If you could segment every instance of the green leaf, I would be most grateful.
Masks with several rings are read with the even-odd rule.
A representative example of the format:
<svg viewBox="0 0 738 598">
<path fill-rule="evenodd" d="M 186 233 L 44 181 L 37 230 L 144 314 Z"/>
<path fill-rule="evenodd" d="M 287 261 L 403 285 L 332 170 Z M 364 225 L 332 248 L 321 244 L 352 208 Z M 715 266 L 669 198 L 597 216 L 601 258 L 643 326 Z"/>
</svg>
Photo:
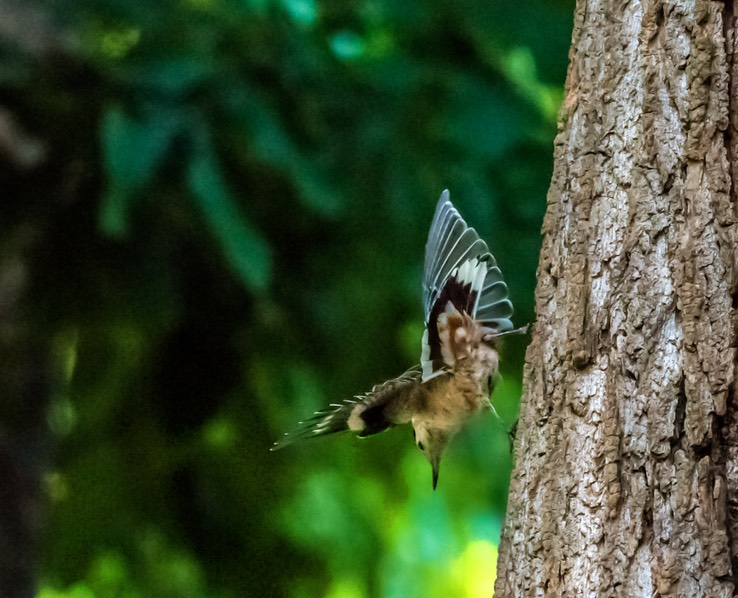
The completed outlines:
<svg viewBox="0 0 738 598">
<path fill-rule="evenodd" d="M 237 95 L 232 88 L 225 95 L 225 101 L 234 117 L 241 127 L 251 149 L 260 159 L 281 171 L 287 170 L 298 155 L 298 151 L 281 121 L 278 114 L 269 103 L 252 89 L 244 86 Z"/>
<path fill-rule="evenodd" d="M 305 154 L 292 140 L 279 115 L 265 100 L 254 93 L 245 93 L 237 97 L 226 97 L 228 105 L 236 120 L 243 129 L 243 138 L 247 140 L 250 149 L 262 160 L 281 172 L 292 181 L 299 193 L 299 199 L 306 206 L 317 213 L 328 216 L 334 216 L 340 212 L 344 202 L 330 181 L 330 164 L 318 156 Z"/>
<path fill-rule="evenodd" d="M 101 133 L 104 162 L 108 185 L 102 201 L 100 220 L 100 228 L 107 234 L 113 236 L 122 236 L 126 233 L 128 216 L 134 197 L 151 179 L 163 160 L 173 137 L 179 127 L 179 121 L 163 110 L 151 110 L 139 119 L 132 117 L 119 106 L 112 106 L 104 113 Z"/>
<path fill-rule="evenodd" d="M 191 92 L 198 86 L 207 82 L 208 78 L 213 76 L 214 66 L 207 56 L 197 55 L 191 56 L 168 56 L 164 58 L 153 58 L 145 60 L 139 60 L 129 65 L 122 65 L 116 74 L 117 78 L 129 87 L 153 91 L 167 97 L 182 96 Z"/>
<path fill-rule="evenodd" d="M 315 0 L 282 0 L 282 5 L 291 19 L 296 23 L 305 27 L 314 26 L 318 20 L 318 8 Z"/>
<path fill-rule="evenodd" d="M 555 123 L 559 107 L 563 99 L 562 89 L 557 85 L 549 85 L 542 82 L 537 73 L 535 59 L 530 49 L 522 47 L 510 49 L 503 57 L 502 64 L 504 74 L 517 89 L 520 94 L 539 110 L 542 116 L 550 122 Z"/>
<path fill-rule="evenodd" d="M 296 158 L 290 166 L 290 172 L 299 191 L 299 198 L 303 204 L 317 213 L 327 216 L 335 216 L 340 212 L 343 205 L 342 199 L 328 177 L 323 171 L 327 170 L 318 165 L 315 160 L 311 161 L 305 159 L 300 156 Z"/>
<path fill-rule="evenodd" d="M 237 273 L 248 287 L 255 290 L 265 290 L 270 281 L 272 270 L 271 252 L 267 242 L 240 211 L 228 188 L 210 140 L 203 134 L 196 141 L 196 150 L 188 166 L 188 184 L 193 196 L 199 205 L 211 230 L 220 243 L 227 258 Z"/>
</svg>

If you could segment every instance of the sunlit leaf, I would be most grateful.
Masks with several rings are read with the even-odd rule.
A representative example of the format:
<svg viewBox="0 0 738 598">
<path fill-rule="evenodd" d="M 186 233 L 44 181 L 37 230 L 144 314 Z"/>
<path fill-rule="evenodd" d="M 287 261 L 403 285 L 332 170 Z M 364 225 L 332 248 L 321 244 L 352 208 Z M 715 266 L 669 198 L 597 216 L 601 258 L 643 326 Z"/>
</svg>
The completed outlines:
<svg viewBox="0 0 738 598">
<path fill-rule="evenodd" d="M 303 26 L 312 26 L 317 22 L 318 16 L 318 8 L 315 0 L 282 0 L 283 5 L 291 19 Z"/>
<path fill-rule="evenodd" d="M 450 577 L 456 587 L 454 589 L 454 595 L 464 598 L 488 598 L 494 594 L 494 585 L 496 578 L 497 546 L 487 541 L 476 540 L 469 543 L 458 558 L 454 559 L 450 571 Z"/>
<path fill-rule="evenodd" d="M 353 31 L 343 30 L 334 34 L 330 40 L 330 45 L 333 52 L 341 59 L 350 60 L 360 57 L 365 52 L 365 44 L 361 37 Z"/>
<path fill-rule="evenodd" d="M 112 59 L 119 59 L 123 57 L 139 42 L 141 35 L 140 29 L 136 28 L 126 28 L 113 31 L 106 31 L 100 37 L 100 49 L 103 55 Z"/>
<path fill-rule="evenodd" d="M 543 117 L 551 122 L 555 122 L 556 116 L 563 97 L 561 86 L 547 85 L 539 79 L 533 54 L 528 48 L 518 47 L 510 50 L 504 57 L 502 61 L 504 73 L 508 76 L 519 92 L 529 101 L 540 110 Z"/>
</svg>

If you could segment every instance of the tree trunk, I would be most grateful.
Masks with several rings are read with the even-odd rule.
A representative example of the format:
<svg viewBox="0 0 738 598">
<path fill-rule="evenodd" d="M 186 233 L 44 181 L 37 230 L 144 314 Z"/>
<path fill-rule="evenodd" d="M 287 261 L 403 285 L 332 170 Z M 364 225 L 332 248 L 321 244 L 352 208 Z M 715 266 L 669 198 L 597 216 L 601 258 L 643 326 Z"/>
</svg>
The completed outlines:
<svg viewBox="0 0 738 598">
<path fill-rule="evenodd" d="M 738 78 L 734 61 L 736 2 L 578 0 L 565 97 L 555 149 L 555 163 L 545 220 L 536 296 L 537 320 L 526 358 L 525 385 L 508 508 L 498 563 L 496 596 L 733 596 L 738 568 L 738 410 L 736 406 L 737 243 L 735 175 Z"/>
</svg>

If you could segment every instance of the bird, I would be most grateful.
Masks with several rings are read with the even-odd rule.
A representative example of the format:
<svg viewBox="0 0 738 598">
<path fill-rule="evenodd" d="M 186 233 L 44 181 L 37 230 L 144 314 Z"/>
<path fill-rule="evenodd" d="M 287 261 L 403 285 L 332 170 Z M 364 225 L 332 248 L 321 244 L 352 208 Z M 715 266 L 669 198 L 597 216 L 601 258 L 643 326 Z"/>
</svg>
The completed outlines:
<svg viewBox="0 0 738 598">
<path fill-rule="evenodd" d="M 276 451 L 296 441 L 347 431 L 364 438 L 398 425 L 412 425 L 415 443 L 431 465 L 433 489 L 437 487 L 441 457 L 448 444 L 471 417 L 485 409 L 493 410 L 491 396 L 499 371 L 498 338 L 504 335 L 526 332 L 527 326 L 515 330 L 512 322 L 513 306 L 502 273 L 484 240 L 464 220 L 451 202 L 449 191 L 444 189 L 437 203 L 426 244 L 422 286 L 425 327 L 421 343 L 421 360 L 398 377 L 376 385 L 368 392 L 331 404 L 300 424 L 299 428 L 286 434 L 270 448 Z"/>
</svg>

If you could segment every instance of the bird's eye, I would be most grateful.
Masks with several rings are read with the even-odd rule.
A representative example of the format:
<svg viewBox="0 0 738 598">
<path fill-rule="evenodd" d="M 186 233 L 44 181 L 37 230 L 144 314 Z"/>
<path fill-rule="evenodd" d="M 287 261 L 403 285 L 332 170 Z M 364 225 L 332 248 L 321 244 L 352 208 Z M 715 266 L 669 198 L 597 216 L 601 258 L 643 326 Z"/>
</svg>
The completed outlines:
<svg viewBox="0 0 738 598">
<path fill-rule="evenodd" d="M 424 451 L 424 446 L 422 442 L 418 442 L 417 444 L 418 448 L 422 451 Z"/>
</svg>

